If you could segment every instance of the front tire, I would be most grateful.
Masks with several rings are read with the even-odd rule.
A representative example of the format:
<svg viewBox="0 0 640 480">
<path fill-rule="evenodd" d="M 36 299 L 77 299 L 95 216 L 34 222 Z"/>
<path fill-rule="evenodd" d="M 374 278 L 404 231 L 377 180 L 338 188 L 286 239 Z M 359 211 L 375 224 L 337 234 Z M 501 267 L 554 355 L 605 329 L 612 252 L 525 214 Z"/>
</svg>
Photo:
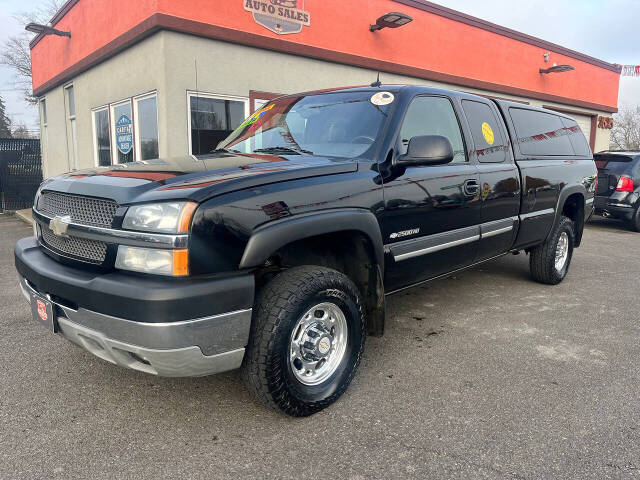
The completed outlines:
<svg viewBox="0 0 640 480">
<path fill-rule="evenodd" d="M 561 282 L 567 274 L 572 257 L 575 241 L 574 225 L 571 219 L 563 216 L 560 220 L 544 243 L 531 250 L 530 255 L 530 272 L 533 279 L 538 282 L 551 285 L 555 285 Z"/>
<path fill-rule="evenodd" d="M 257 295 L 251 334 L 243 368 L 243 375 L 248 388 L 265 404 L 289 415 L 299 417 L 309 416 L 329 406 L 342 395 L 353 378 L 361 357 L 365 340 L 365 318 L 362 298 L 357 288 L 349 278 L 337 271 L 322 267 L 305 266 L 288 269 L 274 278 Z"/>
</svg>

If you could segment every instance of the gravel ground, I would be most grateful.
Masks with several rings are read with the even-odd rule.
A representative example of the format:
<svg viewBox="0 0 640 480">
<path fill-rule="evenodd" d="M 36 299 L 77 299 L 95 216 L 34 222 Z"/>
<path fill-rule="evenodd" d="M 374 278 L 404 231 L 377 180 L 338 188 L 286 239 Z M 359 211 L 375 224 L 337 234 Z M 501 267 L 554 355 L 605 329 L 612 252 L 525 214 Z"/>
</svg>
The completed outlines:
<svg viewBox="0 0 640 480">
<path fill-rule="evenodd" d="M 257 478 L 336 478 L 343 479 L 400 478 L 640 478 L 640 335 L 638 282 L 640 278 L 639 234 L 630 233 L 614 222 L 598 219 L 587 226 L 582 247 L 575 252 L 570 274 L 561 285 L 552 288 L 529 281 L 527 256 L 510 256 L 388 298 L 388 330 L 383 338 L 370 338 L 357 376 L 345 396 L 329 409 L 307 419 L 290 419 L 256 404 L 240 383 L 237 372 L 199 379 L 162 379 L 116 367 L 93 357 L 34 323 L 18 288 L 12 251 L 15 240 L 30 234 L 30 228 L 14 218 L 0 215 L 0 331 L 0 478 Z"/>
</svg>

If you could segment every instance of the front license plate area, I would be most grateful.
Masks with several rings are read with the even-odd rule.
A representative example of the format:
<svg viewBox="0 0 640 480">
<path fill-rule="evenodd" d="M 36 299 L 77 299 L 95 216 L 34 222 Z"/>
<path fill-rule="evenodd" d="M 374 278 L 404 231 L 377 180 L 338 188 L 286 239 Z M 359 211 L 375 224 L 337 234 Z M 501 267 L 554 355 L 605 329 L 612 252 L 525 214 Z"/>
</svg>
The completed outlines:
<svg viewBox="0 0 640 480">
<path fill-rule="evenodd" d="M 51 301 L 39 295 L 32 294 L 31 299 L 32 315 L 35 321 L 56 334 L 58 330 L 54 307 Z"/>
</svg>

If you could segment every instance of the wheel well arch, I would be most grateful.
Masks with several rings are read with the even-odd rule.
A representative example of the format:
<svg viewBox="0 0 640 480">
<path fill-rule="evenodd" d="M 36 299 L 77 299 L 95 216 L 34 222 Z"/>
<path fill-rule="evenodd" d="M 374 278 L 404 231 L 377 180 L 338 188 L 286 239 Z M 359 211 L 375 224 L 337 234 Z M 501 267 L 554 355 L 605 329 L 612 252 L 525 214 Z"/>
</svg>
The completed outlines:
<svg viewBox="0 0 640 480">
<path fill-rule="evenodd" d="M 358 288 L 365 302 L 367 330 L 370 335 L 381 336 L 384 331 L 385 312 L 383 279 L 384 265 L 384 257 L 381 233 L 375 216 L 369 211 L 332 211 L 320 214 L 289 218 L 278 221 L 256 230 L 247 244 L 240 267 L 254 269 L 258 288 L 278 272 L 292 267 L 304 265 L 317 265 L 335 269 L 349 277 Z"/>
<path fill-rule="evenodd" d="M 568 192 L 561 206 L 561 214 L 571 219 L 574 224 L 575 242 L 575 246 L 579 248 L 584 230 L 585 218 L 585 196 L 583 192 L 577 191 L 572 192 Z"/>
</svg>

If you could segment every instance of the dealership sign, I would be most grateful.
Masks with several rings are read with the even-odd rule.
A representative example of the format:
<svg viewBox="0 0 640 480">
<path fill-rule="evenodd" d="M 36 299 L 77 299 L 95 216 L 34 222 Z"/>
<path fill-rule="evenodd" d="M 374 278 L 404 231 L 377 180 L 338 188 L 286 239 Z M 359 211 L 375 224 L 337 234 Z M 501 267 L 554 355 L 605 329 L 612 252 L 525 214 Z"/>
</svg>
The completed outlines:
<svg viewBox="0 0 640 480">
<path fill-rule="evenodd" d="M 300 33 L 303 26 L 310 26 L 310 13 L 304 10 L 304 0 L 242 0 L 245 10 L 252 13 L 254 19 L 257 23 L 278 34 L 285 34 Z"/>
</svg>

